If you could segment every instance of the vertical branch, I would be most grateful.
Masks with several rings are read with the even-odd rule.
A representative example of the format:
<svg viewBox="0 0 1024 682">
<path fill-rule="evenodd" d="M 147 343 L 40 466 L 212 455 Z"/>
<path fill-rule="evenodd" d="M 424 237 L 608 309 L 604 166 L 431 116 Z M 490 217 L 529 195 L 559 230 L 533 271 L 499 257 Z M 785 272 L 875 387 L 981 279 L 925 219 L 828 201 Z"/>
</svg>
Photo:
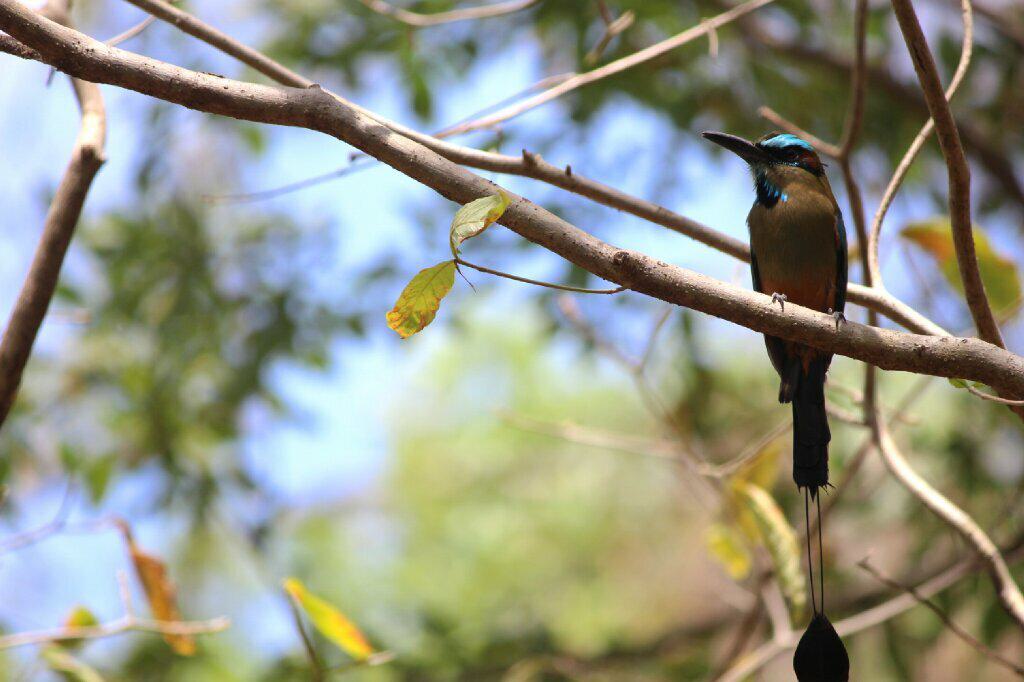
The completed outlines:
<svg viewBox="0 0 1024 682">
<path fill-rule="evenodd" d="M 905 153 L 885 190 L 884 194 L 873 220 L 868 243 L 868 256 L 871 269 L 875 276 L 874 285 L 882 288 L 878 252 L 881 228 L 886 214 L 894 198 L 916 157 L 935 128 L 935 121 L 930 117 Z M 963 41 L 958 65 L 945 94 L 945 100 L 950 101 L 962 82 L 970 65 L 973 48 L 973 22 L 971 0 L 962 0 Z"/>
<path fill-rule="evenodd" d="M 100 89 L 96 84 L 72 78 L 71 82 L 81 111 L 80 129 L 68 165 L 47 213 L 40 242 L 0 343 L 0 426 L 4 422 L 14 402 L 23 373 L 39 330 L 55 291 L 63 261 L 81 213 L 84 202 L 94 177 L 104 162 L 104 148 L 106 125 L 105 109 Z M 57 21 L 67 24 L 67 1 L 52 1 L 41 11 Z"/>
<path fill-rule="evenodd" d="M 971 220 L 970 173 L 957 127 L 941 85 L 935 63 L 911 0 L 892 0 L 892 4 L 916 71 L 931 116 L 934 121 L 940 147 L 948 168 L 949 188 L 949 206 L 953 240 L 966 299 L 980 337 L 1002 348 L 1003 340 L 982 282 L 976 256 Z"/>
</svg>

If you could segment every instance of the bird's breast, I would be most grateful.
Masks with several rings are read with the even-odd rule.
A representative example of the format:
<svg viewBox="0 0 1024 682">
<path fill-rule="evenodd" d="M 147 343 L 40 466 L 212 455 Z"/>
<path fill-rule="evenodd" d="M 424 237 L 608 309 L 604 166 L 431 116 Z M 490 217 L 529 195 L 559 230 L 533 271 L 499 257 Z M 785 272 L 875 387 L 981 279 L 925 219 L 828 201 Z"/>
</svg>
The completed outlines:
<svg viewBox="0 0 1024 682">
<path fill-rule="evenodd" d="M 755 204 L 748 217 L 752 251 L 757 260 L 763 293 L 784 293 L 789 301 L 824 312 L 835 306 L 838 268 L 837 220 L 834 205 L 824 197 L 808 196 L 790 195 L 770 208 Z"/>
</svg>

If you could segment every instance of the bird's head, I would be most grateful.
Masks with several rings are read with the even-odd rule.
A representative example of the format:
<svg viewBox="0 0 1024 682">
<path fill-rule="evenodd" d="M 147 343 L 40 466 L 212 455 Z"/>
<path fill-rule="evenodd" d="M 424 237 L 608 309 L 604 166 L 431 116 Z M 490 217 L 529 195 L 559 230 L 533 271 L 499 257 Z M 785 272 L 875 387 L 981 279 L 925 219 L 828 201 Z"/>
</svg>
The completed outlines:
<svg viewBox="0 0 1024 682">
<path fill-rule="evenodd" d="M 709 131 L 703 133 L 703 137 L 733 152 L 745 160 L 755 171 L 774 166 L 789 166 L 802 169 L 816 176 L 820 176 L 823 172 L 824 166 L 811 145 L 803 139 L 789 133 L 771 132 L 754 142 L 729 134 Z"/>
</svg>

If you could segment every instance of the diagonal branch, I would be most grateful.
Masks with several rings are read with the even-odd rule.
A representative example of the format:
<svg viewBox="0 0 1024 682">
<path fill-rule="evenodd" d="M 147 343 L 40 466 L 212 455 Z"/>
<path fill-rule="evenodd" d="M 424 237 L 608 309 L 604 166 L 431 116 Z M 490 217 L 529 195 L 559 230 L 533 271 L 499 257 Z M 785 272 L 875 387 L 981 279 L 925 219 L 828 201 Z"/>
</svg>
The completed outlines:
<svg viewBox="0 0 1024 682">
<path fill-rule="evenodd" d="M 537 4 L 542 0 L 511 0 L 490 5 L 485 5 L 429 14 L 417 13 L 397 7 L 382 0 L 359 0 L 363 5 L 376 13 L 387 16 L 407 25 L 419 28 L 470 20 L 475 20 L 500 16 L 517 12 Z"/>
<path fill-rule="evenodd" d="M 508 156 L 457 145 L 406 127 L 330 93 L 341 103 L 351 107 L 403 136 L 420 143 L 448 160 L 479 169 L 532 178 L 574 193 L 606 206 L 629 213 L 653 223 L 673 230 L 743 261 L 749 262 L 749 246 L 743 242 L 654 203 L 639 198 L 549 163 L 536 154 L 523 150 L 521 157 Z M 161 0 L 127 0 L 133 4 L 231 56 L 282 84 L 304 88 L 314 85 L 313 81 L 300 75 L 189 14 Z M 848 292 L 850 302 L 863 305 L 884 315 L 916 333 L 935 335 L 949 335 L 946 331 L 909 306 L 884 291 L 850 283 Z M 37 60 L 38 56 L 22 55 Z"/>
<path fill-rule="evenodd" d="M 879 367 L 976 380 L 1024 397 L 1024 358 L 977 339 L 921 336 L 849 323 L 837 332 L 832 317 L 793 305 L 783 312 L 771 306 L 768 297 L 604 242 L 508 190 L 512 202 L 500 222 L 518 234 L 602 278 L 662 300 L 698 310 L 762 332 L 875 364 Z M 124 87 L 197 110 L 258 122 L 301 127 L 329 134 L 365 152 L 460 204 L 497 192 L 499 187 L 442 157 L 414 141 L 397 134 L 317 87 L 291 89 L 249 84 L 192 71 L 110 47 L 34 15 L 15 0 L 0 0 L 0 28 L 35 50 L 44 61 L 78 77 Z"/>
<path fill-rule="evenodd" d="M 93 179 L 103 163 L 106 121 L 103 99 L 98 86 L 93 83 L 73 78 L 71 82 L 81 111 L 80 127 L 69 163 L 53 197 L 45 220 L 42 234 L 31 265 L 0 342 L 0 426 L 4 422 L 12 407 L 37 335 L 55 291 L 63 262 Z M 67 24 L 67 2 L 50 1 L 42 10 Z"/>
</svg>

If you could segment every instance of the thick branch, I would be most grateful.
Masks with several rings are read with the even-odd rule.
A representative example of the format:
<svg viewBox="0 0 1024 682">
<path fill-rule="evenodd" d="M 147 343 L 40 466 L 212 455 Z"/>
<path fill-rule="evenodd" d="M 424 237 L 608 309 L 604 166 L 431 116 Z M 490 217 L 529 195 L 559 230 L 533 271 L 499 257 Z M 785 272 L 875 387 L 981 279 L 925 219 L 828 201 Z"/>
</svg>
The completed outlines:
<svg viewBox="0 0 1024 682">
<path fill-rule="evenodd" d="M 978 266 L 972 229 L 970 195 L 970 173 L 958 131 L 940 81 L 936 66 L 922 29 L 910 0 L 892 0 L 892 4 L 921 85 L 930 114 L 935 123 L 937 138 L 948 168 L 949 182 L 949 207 L 955 251 L 967 302 L 981 338 L 1003 347 L 1002 337 L 987 297 Z"/>
<path fill-rule="evenodd" d="M 976 380 L 1024 396 L 1024 358 L 978 340 L 919 336 L 850 323 L 837 332 L 832 317 L 792 305 L 782 312 L 770 305 L 768 297 L 603 242 L 538 206 L 505 190 L 514 200 L 500 222 L 512 230 L 598 276 L 639 292 L 723 318 L 752 329 L 870 362 L 878 367 Z M 121 86 L 194 109 L 252 121 L 303 127 L 330 134 L 381 160 L 453 201 L 463 203 L 496 192 L 497 186 L 375 122 L 316 87 L 297 90 L 249 84 L 195 72 L 109 47 L 33 15 L 14 0 L 0 0 L 0 27 L 39 52 L 43 60 L 78 77 Z"/>
<path fill-rule="evenodd" d="M 31 265 L 0 342 L 0 426 L 4 422 L 13 404 L 34 343 L 55 291 L 64 259 L 93 179 L 104 161 L 104 147 L 106 124 L 103 100 L 98 85 L 83 80 L 72 79 L 72 84 L 81 112 L 80 128 L 69 162 L 46 216 L 42 234 Z M 51 2 L 44 10 L 66 22 L 66 8 Z M 33 17 L 39 21 L 51 22 Z"/>
</svg>

